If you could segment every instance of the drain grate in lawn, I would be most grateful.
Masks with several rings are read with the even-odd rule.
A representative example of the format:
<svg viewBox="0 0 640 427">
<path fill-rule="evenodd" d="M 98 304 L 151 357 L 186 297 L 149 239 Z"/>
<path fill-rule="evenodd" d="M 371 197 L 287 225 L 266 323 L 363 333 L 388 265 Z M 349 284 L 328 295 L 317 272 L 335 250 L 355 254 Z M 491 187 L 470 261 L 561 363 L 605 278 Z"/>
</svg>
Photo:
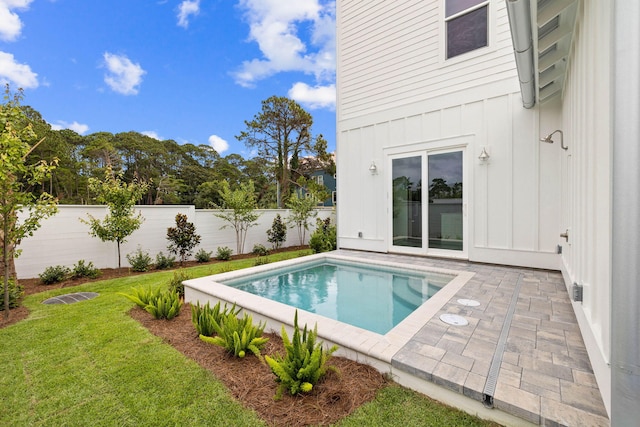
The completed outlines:
<svg viewBox="0 0 640 427">
<path fill-rule="evenodd" d="M 43 304 L 70 304 L 91 299 L 96 297 L 100 294 L 93 292 L 80 292 L 76 293 L 73 293 L 56 296 L 43 301 Z"/>
</svg>

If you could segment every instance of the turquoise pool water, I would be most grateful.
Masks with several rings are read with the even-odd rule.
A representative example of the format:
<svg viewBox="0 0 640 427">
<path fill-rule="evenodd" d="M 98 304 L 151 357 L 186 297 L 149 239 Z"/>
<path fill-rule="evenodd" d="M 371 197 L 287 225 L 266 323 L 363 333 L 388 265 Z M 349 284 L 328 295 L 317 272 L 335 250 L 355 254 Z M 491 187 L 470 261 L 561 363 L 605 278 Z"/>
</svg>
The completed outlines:
<svg viewBox="0 0 640 427">
<path fill-rule="evenodd" d="M 433 273 L 426 275 L 422 273 L 372 265 L 355 264 L 334 260 L 326 260 L 294 267 L 279 269 L 259 274 L 226 281 L 221 283 L 244 291 L 384 335 L 398 324 L 451 280 L 454 276 Z"/>
</svg>

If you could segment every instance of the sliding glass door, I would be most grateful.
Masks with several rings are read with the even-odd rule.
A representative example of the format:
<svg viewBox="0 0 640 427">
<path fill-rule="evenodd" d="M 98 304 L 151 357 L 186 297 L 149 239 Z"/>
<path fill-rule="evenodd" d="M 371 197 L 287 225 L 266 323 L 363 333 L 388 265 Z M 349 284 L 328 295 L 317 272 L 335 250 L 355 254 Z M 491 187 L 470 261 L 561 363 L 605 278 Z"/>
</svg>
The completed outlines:
<svg viewBox="0 0 640 427">
<path fill-rule="evenodd" d="M 459 256 L 465 252 L 465 228 L 463 183 L 464 159 L 462 149 L 445 151 L 412 153 L 411 155 L 394 156 L 391 160 L 391 211 L 392 250 L 400 252 L 423 254 L 437 254 Z"/>
</svg>

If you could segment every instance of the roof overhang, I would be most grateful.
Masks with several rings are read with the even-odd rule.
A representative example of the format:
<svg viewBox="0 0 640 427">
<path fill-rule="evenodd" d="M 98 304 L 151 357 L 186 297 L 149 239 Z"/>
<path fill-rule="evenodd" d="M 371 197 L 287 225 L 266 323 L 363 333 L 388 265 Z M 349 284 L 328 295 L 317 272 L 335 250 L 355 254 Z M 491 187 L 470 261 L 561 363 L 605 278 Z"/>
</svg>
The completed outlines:
<svg viewBox="0 0 640 427">
<path fill-rule="evenodd" d="M 506 0 L 507 10 L 510 24 L 517 70 L 520 83 L 524 108 L 531 108 L 537 103 L 542 104 L 562 95 L 565 86 L 568 62 L 575 30 L 578 6 L 579 0 Z"/>
</svg>

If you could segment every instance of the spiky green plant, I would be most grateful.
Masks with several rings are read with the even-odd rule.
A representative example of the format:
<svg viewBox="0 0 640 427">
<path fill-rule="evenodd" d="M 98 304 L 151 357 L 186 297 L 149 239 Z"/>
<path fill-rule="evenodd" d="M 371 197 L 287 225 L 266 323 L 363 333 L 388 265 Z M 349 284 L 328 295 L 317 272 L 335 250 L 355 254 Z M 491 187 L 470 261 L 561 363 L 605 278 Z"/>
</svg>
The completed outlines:
<svg viewBox="0 0 640 427">
<path fill-rule="evenodd" d="M 161 289 L 158 287 L 144 286 L 146 287 L 136 287 L 132 288 L 129 294 L 120 292 L 118 294 L 123 296 L 133 302 L 140 307 L 144 309 L 151 301 L 157 299 L 161 292 Z"/>
<path fill-rule="evenodd" d="M 292 396 L 302 392 L 310 392 L 315 384 L 325 375 L 328 369 L 335 369 L 335 367 L 327 365 L 328 358 L 339 348 L 335 345 L 325 351 L 322 340 L 316 344 L 317 336 L 317 324 L 312 331 L 308 331 L 306 323 L 301 334 L 298 324 L 298 313 L 296 309 L 294 320 L 294 330 L 292 339 L 290 340 L 283 325 L 282 330 L 282 339 L 285 347 L 286 355 L 282 357 L 277 355 L 273 357 L 265 356 L 265 360 L 280 383 L 275 398 L 279 400 L 286 389 Z"/>
<path fill-rule="evenodd" d="M 244 358 L 247 351 L 251 351 L 255 355 L 262 361 L 261 350 L 269 339 L 262 336 L 266 323 L 259 323 L 257 326 L 253 324 L 252 316 L 246 314 L 241 318 L 237 317 L 234 313 L 228 313 L 219 323 L 212 318 L 212 325 L 217 336 L 213 337 L 208 337 L 204 335 L 200 335 L 200 339 L 206 342 L 223 347 L 230 353 L 239 358 Z"/>
<path fill-rule="evenodd" d="M 209 302 L 202 306 L 201 307 L 199 301 L 198 301 L 196 305 L 191 305 L 192 322 L 199 335 L 212 336 L 215 332 L 213 325 L 214 319 L 219 325 L 223 318 L 230 314 L 237 316 L 241 310 L 240 308 L 236 308 L 235 302 L 230 309 L 225 302 L 224 309 L 221 309 L 220 301 L 217 302 L 215 306 L 211 309 Z"/>
<path fill-rule="evenodd" d="M 156 319 L 165 319 L 170 320 L 178 315 L 182 306 L 182 302 L 178 293 L 174 291 L 163 291 L 156 297 L 151 299 L 144 309 L 152 315 Z"/>
</svg>

